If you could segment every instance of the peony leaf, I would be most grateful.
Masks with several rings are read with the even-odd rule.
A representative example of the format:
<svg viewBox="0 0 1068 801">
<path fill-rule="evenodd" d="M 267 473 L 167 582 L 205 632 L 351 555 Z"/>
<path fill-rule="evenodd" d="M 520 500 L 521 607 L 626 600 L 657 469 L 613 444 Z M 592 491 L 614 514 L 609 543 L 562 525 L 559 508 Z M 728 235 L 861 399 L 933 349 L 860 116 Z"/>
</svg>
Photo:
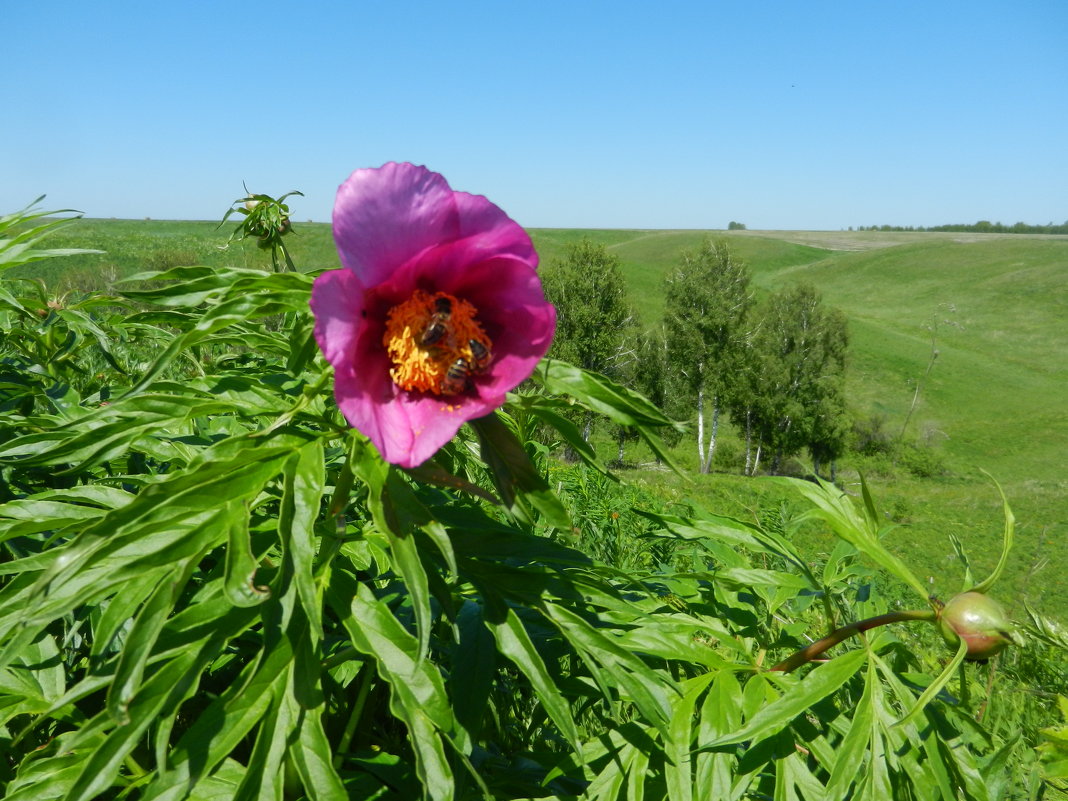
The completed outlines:
<svg viewBox="0 0 1068 801">
<path fill-rule="evenodd" d="M 997 488 L 1002 500 L 1004 517 L 1003 543 L 999 560 L 992 573 L 984 580 L 970 590 L 974 592 L 987 593 L 998 579 L 1006 566 L 1013 543 L 1015 518 L 1002 488 L 994 477 L 987 473 Z"/>
<path fill-rule="evenodd" d="M 570 531 L 571 521 L 562 503 L 539 472 L 515 435 L 495 412 L 487 416 L 470 421 L 479 436 L 482 457 L 490 468 L 491 477 L 498 492 L 505 505 L 517 520 L 528 525 L 534 525 L 536 512 L 542 516 L 547 524 L 561 530 Z"/>
<path fill-rule="evenodd" d="M 961 637 L 956 653 L 936 679 L 925 689 L 915 704 L 906 715 L 893 724 L 894 727 L 901 727 L 915 719 L 943 688 L 949 681 L 953 674 L 965 659 L 968 649 L 968 643 Z"/>
<path fill-rule="evenodd" d="M 742 727 L 735 731 L 703 744 L 702 750 L 711 750 L 736 743 L 759 740 L 777 733 L 790 724 L 794 719 L 819 701 L 836 691 L 853 677 L 868 657 L 864 649 L 856 649 L 834 659 L 814 669 L 776 700 L 760 707 Z"/>
</svg>

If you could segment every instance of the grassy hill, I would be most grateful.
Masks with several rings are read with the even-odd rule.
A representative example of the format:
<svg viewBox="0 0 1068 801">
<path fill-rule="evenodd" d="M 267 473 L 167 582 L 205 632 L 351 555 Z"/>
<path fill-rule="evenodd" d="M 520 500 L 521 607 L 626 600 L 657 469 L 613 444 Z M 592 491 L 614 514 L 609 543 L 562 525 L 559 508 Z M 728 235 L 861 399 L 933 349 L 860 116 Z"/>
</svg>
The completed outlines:
<svg viewBox="0 0 1068 801">
<path fill-rule="evenodd" d="M 1056 238 L 969 235 L 967 243 L 954 241 L 949 234 L 901 234 L 868 250 L 828 250 L 786 241 L 794 232 L 767 232 L 763 235 L 719 233 L 750 266 L 758 289 L 769 291 L 799 280 L 817 285 L 827 303 L 841 308 L 849 317 L 852 337 L 851 392 L 855 405 L 883 415 L 900 427 L 934 347 L 939 353 L 921 398 L 919 427 L 914 419 L 909 430 L 926 426 L 953 457 L 979 464 L 995 464 L 1007 476 L 1053 475 L 1068 446 L 1068 409 L 1060 401 L 1068 374 L 1068 237 Z M 663 317 L 662 280 L 683 249 L 696 245 L 706 233 L 690 231 L 635 232 L 592 231 L 589 238 L 606 243 L 621 259 L 641 321 L 650 325 Z M 533 231 L 543 262 L 551 261 L 576 232 Z M 851 244 L 866 234 L 856 233 L 842 239 Z M 819 241 L 834 241 L 827 233 Z"/>
<path fill-rule="evenodd" d="M 947 477 L 920 480 L 896 472 L 883 476 L 863 463 L 892 518 L 905 526 L 893 535 L 901 553 L 921 574 L 934 576 L 933 590 L 953 593 L 961 573 L 947 536 L 952 532 L 966 543 L 979 573 L 992 566 L 1001 527 L 998 497 L 981 469 L 993 474 L 1005 487 L 1018 519 L 1018 540 L 1009 574 L 1015 578 L 1017 598 L 1004 589 L 1006 601 L 1026 599 L 1068 619 L 1068 556 L 1065 552 L 1068 485 L 1063 472 L 1068 449 L 1068 323 L 1068 237 L 882 232 L 745 232 L 714 232 L 750 265 L 758 291 L 772 291 L 797 280 L 817 285 L 827 303 L 841 308 L 850 320 L 851 346 L 848 392 L 855 415 L 882 415 L 891 434 L 900 432 L 919 381 L 929 366 L 933 347 L 938 353 L 906 433 L 930 445 L 950 469 Z M 639 315 L 645 324 L 655 323 L 663 314 L 661 281 L 682 250 L 699 243 L 705 231 L 633 231 L 590 231 L 590 238 L 607 244 L 621 259 Z M 696 492 L 743 515 L 751 503 L 732 478 L 697 479 Z M 550 261 L 577 232 L 533 231 L 543 261 Z"/>
<path fill-rule="evenodd" d="M 861 462 L 844 467 L 868 473 L 890 519 L 901 524 L 890 543 L 943 595 L 957 590 L 960 572 L 946 535 L 957 534 L 973 555 L 977 574 L 992 566 L 1001 529 L 999 498 L 979 469 L 990 471 L 1003 484 L 1018 518 L 1018 543 L 1008 572 L 1016 587 L 1004 586 L 1000 594 L 1009 604 L 1027 599 L 1062 619 L 1068 619 L 1068 551 L 1065 547 L 1068 485 L 1063 473 L 1068 447 L 1068 324 L 1068 237 L 891 232 L 708 232 L 726 239 L 735 253 L 750 265 L 758 291 L 767 293 L 794 281 L 809 281 L 849 317 L 852 340 L 848 391 L 856 416 L 882 415 L 888 432 L 900 432 L 918 381 L 928 368 L 933 346 L 939 352 L 909 424 L 908 434 L 931 444 L 950 470 L 945 477 L 921 479 Z M 56 233 L 51 245 L 100 248 L 108 253 L 55 261 L 23 270 L 57 287 L 98 288 L 137 271 L 190 263 L 267 265 L 265 254 L 241 243 L 223 251 L 228 230 L 207 222 L 89 220 Z M 544 266 L 560 255 L 567 243 L 586 237 L 605 244 L 620 257 L 641 323 L 654 325 L 663 315 L 662 282 L 683 249 L 699 244 L 706 231 L 532 230 Z M 738 475 L 699 476 L 691 484 L 658 473 L 631 471 L 631 478 L 656 486 L 659 491 L 684 494 L 707 506 L 742 515 L 777 500 Z M 338 266 L 328 225 L 300 223 L 290 241 L 296 263 L 310 268 Z M 677 449 L 682 463 L 693 462 L 693 447 L 685 440 Z"/>
</svg>

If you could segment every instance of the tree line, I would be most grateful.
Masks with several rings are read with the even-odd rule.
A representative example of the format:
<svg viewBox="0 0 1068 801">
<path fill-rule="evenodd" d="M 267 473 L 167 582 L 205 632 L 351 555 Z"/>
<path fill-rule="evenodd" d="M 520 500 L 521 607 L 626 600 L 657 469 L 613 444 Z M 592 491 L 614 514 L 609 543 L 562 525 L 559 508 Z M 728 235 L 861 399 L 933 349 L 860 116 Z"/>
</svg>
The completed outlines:
<svg viewBox="0 0 1068 801">
<path fill-rule="evenodd" d="M 573 244 L 542 274 L 546 292 L 558 311 L 558 331 L 551 355 L 604 374 L 640 392 L 673 417 L 692 421 L 700 472 L 710 472 L 717 447 L 721 421 L 728 418 L 745 440 L 744 473 L 753 475 L 763 466 L 775 473 L 787 458 L 808 451 L 818 473 L 824 466 L 832 469 L 845 449 L 850 426 L 845 407 L 844 384 L 848 331 L 843 313 L 825 306 L 815 288 L 805 283 L 787 287 L 758 302 L 753 291 L 748 267 L 732 254 L 725 242 L 706 239 L 697 249 L 683 252 L 664 282 L 665 312 L 663 321 L 643 330 L 627 299 L 626 285 L 618 258 L 604 246 L 585 241 Z M 620 462 L 629 433 L 624 429 L 616 430 Z M 587 440 L 594 421 L 589 414 L 581 422 Z"/>
<path fill-rule="evenodd" d="M 951 232 L 996 233 L 1044 234 L 1057 234 L 1068 235 L 1068 220 L 1061 224 L 1048 223 L 1044 225 L 1032 225 L 1022 222 L 1017 222 L 1011 225 L 981 220 L 972 224 L 956 223 L 928 227 L 918 226 L 894 226 L 888 225 L 874 226 L 859 226 L 854 230 L 851 226 L 849 230 L 896 232 L 906 231 L 925 232 Z"/>
</svg>

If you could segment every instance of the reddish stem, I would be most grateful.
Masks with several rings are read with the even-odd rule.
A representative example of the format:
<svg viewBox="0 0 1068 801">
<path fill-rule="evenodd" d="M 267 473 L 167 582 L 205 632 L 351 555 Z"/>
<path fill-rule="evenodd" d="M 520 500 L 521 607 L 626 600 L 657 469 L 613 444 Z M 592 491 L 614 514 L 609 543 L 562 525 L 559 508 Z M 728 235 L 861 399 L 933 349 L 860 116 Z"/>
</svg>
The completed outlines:
<svg viewBox="0 0 1068 801">
<path fill-rule="evenodd" d="M 833 646 L 854 635 L 886 624 L 914 620 L 935 621 L 936 613 L 931 610 L 908 610 L 897 612 L 893 612 L 873 617 L 844 626 L 795 653 L 770 669 L 774 671 L 789 672 L 814 659 Z"/>
</svg>

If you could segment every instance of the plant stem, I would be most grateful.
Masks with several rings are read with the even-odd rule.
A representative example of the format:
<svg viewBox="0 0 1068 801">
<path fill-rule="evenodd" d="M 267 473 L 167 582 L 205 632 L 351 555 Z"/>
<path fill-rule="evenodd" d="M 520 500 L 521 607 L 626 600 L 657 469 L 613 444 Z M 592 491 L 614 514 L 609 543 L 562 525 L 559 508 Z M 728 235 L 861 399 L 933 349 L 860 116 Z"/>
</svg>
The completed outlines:
<svg viewBox="0 0 1068 801">
<path fill-rule="evenodd" d="M 837 629 L 829 635 L 812 643 L 770 669 L 774 671 L 789 672 L 814 659 L 835 645 L 850 637 L 873 628 L 891 623 L 915 620 L 921 620 L 933 622 L 936 618 L 936 613 L 931 610 L 908 610 L 897 612 L 893 612 L 859 621 Z"/>
<path fill-rule="evenodd" d="M 345 755 L 348 751 L 366 703 L 368 695 L 372 687 L 374 670 L 369 664 L 365 664 L 361 669 L 358 675 L 358 683 L 356 697 L 352 705 L 349 718 L 333 762 L 335 769 L 339 768 Z"/>
</svg>

